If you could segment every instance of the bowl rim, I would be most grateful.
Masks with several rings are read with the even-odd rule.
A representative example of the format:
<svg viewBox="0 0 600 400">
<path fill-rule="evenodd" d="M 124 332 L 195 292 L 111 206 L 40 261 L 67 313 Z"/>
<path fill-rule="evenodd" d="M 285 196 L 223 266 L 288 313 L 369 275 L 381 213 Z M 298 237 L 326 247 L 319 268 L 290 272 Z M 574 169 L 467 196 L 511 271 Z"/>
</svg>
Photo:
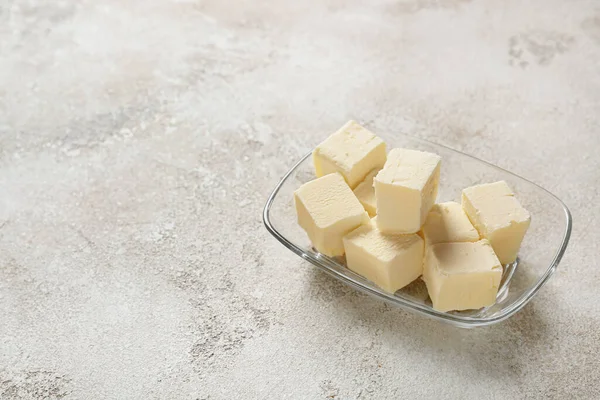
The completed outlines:
<svg viewBox="0 0 600 400">
<path fill-rule="evenodd" d="M 548 190 L 533 182 L 514 173 L 471 155 L 441 144 L 425 139 L 405 134 L 397 134 L 412 140 L 431 145 L 438 146 L 487 165 L 500 171 L 511 175 L 539 188 L 553 198 L 562 208 L 566 221 L 566 226 L 560 246 L 548 268 L 538 281 L 509 306 L 501 310 L 499 314 L 489 318 L 483 318 L 468 316 L 463 316 L 437 311 L 431 308 L 381 291 L 377 291 L 346 275 L 342 274 L 335 269 L 339 264 L 319 253 L 312 254 L 307 252 L 290 241 L 277 230 L 273 225 L 270 218 L 270 209 L 278 193 L 291 174 L 313 153 L 313 149 L 305 155 L 290 168 L 277 184 L 269 196 L 262 211 L 263 222 L 267 230 L 282 244 L 290 250 L 328 274 L 341 281 L 363 292 L 417 314 L 424 314 L 428 317 L 462 327 L 474 327 L 491 325 L 505 320 L 523 308 L 545 284 L 555 271 L 564 255 L 570 239 L 572 228 L 572 216 L 568 208 L 562 200 Z"/>
</svg>

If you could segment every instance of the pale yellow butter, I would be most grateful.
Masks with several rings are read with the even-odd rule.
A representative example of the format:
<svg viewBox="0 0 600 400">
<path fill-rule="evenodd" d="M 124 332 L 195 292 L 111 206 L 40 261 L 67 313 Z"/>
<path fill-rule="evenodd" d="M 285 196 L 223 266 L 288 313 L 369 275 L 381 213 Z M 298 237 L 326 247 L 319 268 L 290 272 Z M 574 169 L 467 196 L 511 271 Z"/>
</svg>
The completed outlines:
<svg viewBox="0 0 600 400">
<path fill-rule="evenodd" d="M 316 176 L 320 177 L 335 172 L 340 172 L 348 184 L 353 189 L 361 182 L 371 170 L 382 168 L 386 160 L 386 145 L 380 138 L 356 122 L 351 120 L 313 150 L 313 159 Z"/>
<path fill-rule="evenodd" d="M 333 173 L 306 183 L 294 192 L 294 200 L 299 224 L 306 232 L 315 248 L 320 252 L 328 256 L 340 256 L 344 254 L 344 249 L 342 237 L 362 224 L 369 223 L 369 217 L 352 191 L 339 173 Z"/>
<path fill-rule="evenodd" d="M 380 230 L 386 233 L 414 233 L 419 231 L 436 199 L 438 190 L 441 158 L 437 155 L 432 153 L 397 148 L 391 150 L 384 166 L 374 179 L 374 184 L 377 208 L 377 223 Z"/>
<path fill-rule="evenodd" d="M 473 226 L 460 204 L 455 202 L 446 202 L 433 205 L 422 228 L 421 233 L 425 241 L 426 246 L 438 243 L 455 242 L 471 242 L 478 241 L 480 237 L 477 231 Z"/>
<path fill-rule="evenodd" d="M 494 304 L 502 276 L 502 267 L 491 246 L 487 240 L 484 239 L 476 242 L 440 243 L 428 246 L 425 252 L 425 258 L 423 275 L 434 309 L 441 311 L 476 309 Z"/>
<path fill-rule="evenodd" d="M 392 293 L 411 283 L 422 274 L 423 266 L 423 255 L 424 247 L 422 238 L 416 234 L 400 235 L 384 235 L 377 228 L 375 221 L 371 223 L 361 226 L 343 238 L 347 264 L 349 269 L 365 277 L 387 292 Z"/>
<path fill-rule="evenodd" d="M 462 193 L 462 205 L 469 218 L 482 237 L 488 239 L 501 263 L 505 264 L 515 261 L 522 241 L 530 224 L 530 213 L 523 208 L 508 185 L 503 181 L 479 185 L 464 189 Z"/>
<path fill-rule="evenodd" d="M 379 171 L 379 169 L 375 169 L 368 174 L 363 182 L 362 182 L 353 190 L 356 196 L 363 206 L 368 213 L 370 217 L 374 217 L 376 214 L 376 204 L 375 191 L 373 185 L 373 180 Z"/>
</svg>

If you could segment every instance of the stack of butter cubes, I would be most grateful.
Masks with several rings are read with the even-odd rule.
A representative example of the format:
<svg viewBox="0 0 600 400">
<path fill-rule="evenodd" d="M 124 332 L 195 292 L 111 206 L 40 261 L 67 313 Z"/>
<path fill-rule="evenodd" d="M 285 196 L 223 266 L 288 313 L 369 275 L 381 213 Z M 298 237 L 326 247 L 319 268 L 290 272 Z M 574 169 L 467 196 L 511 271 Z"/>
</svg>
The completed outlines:
<svg viewBox="0 0 600 400">
<path fill-rule="evenodd" d="M 371 281 L 387 292 L 393 293 L 421 277 L 425 281 L 433 308 L 439 311 L 475 309 L 492 305 L 495 301 L 500 283 L 503 265 L 514 261 L 530 222 L 530 215 L 520 204 L 505 181 L 473 186 L 463 190 L 461 204 L 454 202 L 436 203 L 442 158 L 435 154 L 410 149 L 394 148 L 387 153 L 384 141 L 354 121 L 350 121 L 313 150 L 313 160 L 317 179 L 304 184 L 294 194 L 298 221 L 317 250 L 330 257 L 345 256 L 347 267 Z"/>
</svg>

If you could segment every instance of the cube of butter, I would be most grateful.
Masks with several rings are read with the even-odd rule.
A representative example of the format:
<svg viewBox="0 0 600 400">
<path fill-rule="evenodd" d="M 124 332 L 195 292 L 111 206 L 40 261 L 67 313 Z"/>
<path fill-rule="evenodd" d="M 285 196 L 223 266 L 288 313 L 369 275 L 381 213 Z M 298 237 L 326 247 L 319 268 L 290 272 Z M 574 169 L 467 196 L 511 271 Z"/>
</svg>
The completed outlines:
<svg viewBox="0 0 600 400">
<path fill-rule="evenodd" d="M 507 184 L 503 181 L 479 185 L 464 189 L 462 193 L 462 205 L 469 218 L 482 237 L 488 239 L 501 263 L 505 264 L 515 261 L 522 241 L 530 224 L 530 213 L 522 207 Z"/>
<path fill-rule="evenodd" d="M 372 170 L 376 168 L 382 168 L 386 160 L 386 145 L 380 138 L 356 122 L 351 120 L 313 150 L 313 160 L 317 178 L 335 172 L 340 172 L 350 187 L 354 189 L 366 176 Z"/>
<path fill-rule="evenodd" d="M 480 237 L 477 231 L 473 226 L 460 204 L 455 202 L 446 202 L 444 203 L 434 204 L 430 211 L 422 228 L 421 232 L 427 246 L 438 243 L 455 242 L 471 242 L 478 241 Z"/>
<path fill-rule="evenodd" d="M 373 185 L 373 180 L 379 171 L 379 169 L 374 169 L 366 176 L 365 180 L 358 185 L 354 191 L 356 196 L 363 206 L 368 213 L 370 217 L 374 217 L 376 214 L 376 206 L 375 191 Z"/>
<path fill-rule="evenodd" d="M 320 252 L 328 256 L 340 256 L 344 254 L 344 249 L 342 237 L 362 224 L 369 223 L 369 217 L 352 191 L 339 173 L 327 175 L 304 184 L 294 192 L 294 198 L 298 221 L 299 225 L 305 230 L 315 248 Z"/>
<path fill-rule="evenodd" d="M 434 309 L 441 311 L 476 309 L 494 304 L 502 276 L 502 267 L 491 246 L 486 239 L 475 242 L 440 243 L 429 246 L 425 251 L 425 258 L 423 275 Z"/>
<path fill-rule="evenodd" d="M 381 233 L 376 224 L 373 220 L 372 223 L 361 226 L 343 238 L 346 254 L 346 259 L 348 268 L 373 282 L 387 292 L 392 293 L 411 283 L 422 274 L 423 266 L 423 253 L 424 247 L 422 238 L 415 234 L 401 235 L 386 235 Z"/>
<path fill-rule="evenodd" d="M 377 223 L 380 230 L 386 233 L 414 233 L 419 231 L 437 197 L 441 158 L 437 155 L 432 153 L 397 148 L 391 150 L 383 169 L 377 175 L 374 179 L 374 184 L 377 207 Z"/>
</svg>

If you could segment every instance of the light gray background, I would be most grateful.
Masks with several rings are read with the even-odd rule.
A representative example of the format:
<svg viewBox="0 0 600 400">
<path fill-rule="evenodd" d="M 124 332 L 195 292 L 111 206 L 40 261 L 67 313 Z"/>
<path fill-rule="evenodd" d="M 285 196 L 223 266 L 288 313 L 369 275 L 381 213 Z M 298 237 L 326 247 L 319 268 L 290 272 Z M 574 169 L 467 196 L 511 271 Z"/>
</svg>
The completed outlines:
<svg viewBox="0 0 600 400">
<path fill-rule="evenodd" d="M 0 398 L 183 398 L 187 399 L 312 398 L 599 398 L 600 361 L 599 170 L 600 130 L 600 4 L 594 1 L 307 0 L 303 1 L 141 0 L 70 1 L 3 0 L 0 7 Z M 573 212 L 574 228 L 569 249 L 556 274 L 531 304 L 507 322 L 488 328 L 461 330 L 409 314 L 364 296 L 322 274 L 271 238 L 262 225 L 261 210 L 270 190 L 294 161 L 351 117 L 367 123 L 375 130 L 393 131 L 407 118 L 428 127 L 420 135 L 490 161 L 536 182 L 560 196 Z"/>
</svg>

